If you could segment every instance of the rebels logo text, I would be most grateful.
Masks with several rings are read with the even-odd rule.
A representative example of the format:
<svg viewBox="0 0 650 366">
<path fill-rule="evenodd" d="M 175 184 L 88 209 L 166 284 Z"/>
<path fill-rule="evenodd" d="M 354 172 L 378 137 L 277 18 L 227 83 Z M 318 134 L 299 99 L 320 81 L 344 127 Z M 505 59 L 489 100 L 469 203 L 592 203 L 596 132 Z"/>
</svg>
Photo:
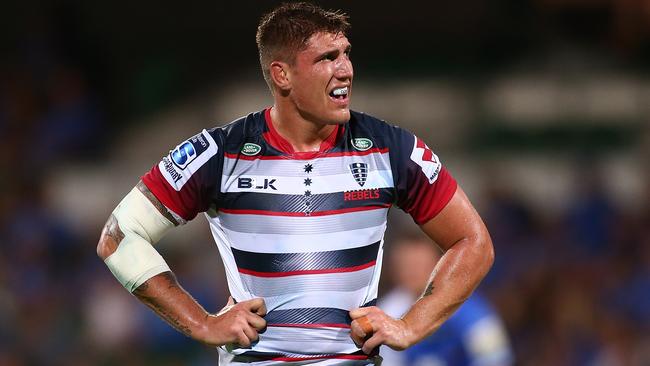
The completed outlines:
<svg viewBox="0 0 650 366">
<path fill-rule="evenodd" d="M 378 199 L 380 196 L 379 189 L 371 189 L 369 190 L 348 191 L 344 192 L 344 201 L 356 201 L 361 200 Z"/>
</svg>

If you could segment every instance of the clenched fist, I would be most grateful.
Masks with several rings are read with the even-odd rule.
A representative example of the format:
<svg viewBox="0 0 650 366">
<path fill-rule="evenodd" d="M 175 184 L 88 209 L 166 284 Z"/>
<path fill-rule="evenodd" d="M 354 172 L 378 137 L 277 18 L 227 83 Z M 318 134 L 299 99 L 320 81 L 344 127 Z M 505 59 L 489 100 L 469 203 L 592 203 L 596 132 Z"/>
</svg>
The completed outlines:
<svg viewBox="0 0 650 366">
<path fill-rule="evenodd" d="M 258 340 L 258 332 L 262 331 L 266 326 L 266 322 L 263 318 L 266 314 L 267 310 L 263 299 L 258 298 L 242 302 L 235 304 L 232 296 L 225 307 L 216 315 L 210 314 L 206 317 L 204 325 L 199 333 L 195 338 L 200 341 L 209 345 L 218 346 L 229 344 L 237 344 L 242 347 L 249 347 L 254 342 Z"/>
<path fill-rule="evenodd" d="M 355 344 L 361 348 L 364 353 L 369 354 L 380 345 L 384 344 L 396 350 L 404 350 L 412 344 L 412 333 L 406 322 L 400 319 L 395 319 L 387 315 L 377 306 L 368 307 L 353 309 L 349 314 L 352 319 L 351 328 L 351 337 Z"/>
</svg>

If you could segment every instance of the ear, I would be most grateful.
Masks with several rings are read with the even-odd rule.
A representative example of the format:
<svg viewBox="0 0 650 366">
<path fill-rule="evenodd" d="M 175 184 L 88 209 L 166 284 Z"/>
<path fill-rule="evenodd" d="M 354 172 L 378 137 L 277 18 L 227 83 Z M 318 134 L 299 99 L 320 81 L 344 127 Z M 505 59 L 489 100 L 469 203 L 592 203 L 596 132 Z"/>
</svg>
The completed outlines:
<svg viewBox="0 0 650 366">
<path fill-rule="evenodd" d="M 277 61 L 273 61 L 270 66 L 270 74 L 271 78 L 278 89 L 282 91 L 287 91 L 291 89 L 291 83 L 289 75 L 289 65 L 283 62 Z"/>
</svg>

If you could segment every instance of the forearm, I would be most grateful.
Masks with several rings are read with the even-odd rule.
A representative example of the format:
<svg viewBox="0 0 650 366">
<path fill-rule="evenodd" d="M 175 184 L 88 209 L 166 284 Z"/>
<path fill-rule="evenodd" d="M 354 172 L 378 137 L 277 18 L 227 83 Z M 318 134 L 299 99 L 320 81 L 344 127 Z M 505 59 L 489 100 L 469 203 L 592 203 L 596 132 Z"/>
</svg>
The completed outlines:
<svg viewBox="0 0 650 366">
<path fill-rule="evenodd" d="M 174 328 L 186 335 L 200 340 L 202 334 L 206 319 L 210 314 L 186 291 L 178 283 L 175 276 L 172 272 L 164 272 L 149 279 L 132 292 L 134 295 Z"/>
<path fill-rule="evenodd" d="M 493 249 L 489 238 L 466 238 L 454 244 L 442 257 L 434 269 L 427 286 L 420 298 L 402 318 L 412 332 L 409 344 L 414 344 L 436 331 L 460 306 L 471 294 L 491 267 L 493 260 Z"/>
</svg>

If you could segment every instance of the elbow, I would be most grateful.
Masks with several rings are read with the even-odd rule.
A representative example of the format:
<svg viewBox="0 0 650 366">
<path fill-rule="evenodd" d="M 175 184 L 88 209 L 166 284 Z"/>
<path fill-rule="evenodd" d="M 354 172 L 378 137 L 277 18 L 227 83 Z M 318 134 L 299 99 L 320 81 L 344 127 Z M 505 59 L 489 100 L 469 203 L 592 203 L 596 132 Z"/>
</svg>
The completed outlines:
<svg viewBox="0 0 650 366">
<path fill-rule="evenodd" d="M 112 254 L 116 251 L 119 244 L 122 240 L 124 238 L 124 234 L 121 230 L 114 215 L 111 215 L 105 225 L 103 229 L 99 240 L 97 245 L 96 252 L 99 257 L 103 260 L 105 260 Z"/>
<path fill-rule="evenodd" d="M 479 247 L 482 254 L 481 256 L 482 260 L 482 266 L 484 270 L 484 277 L 488 273 L 492 266 L 494 262 L 495 258 L 495 253 L 493 244 L 489 234 L 486 231 L 485 235 L 481 238 Z"/>
<path fill-rule="evenodd" d="M 111 238 L 107 236 L 102 233 L 98 243 L 96 249 L 97 256 L 103 260 L 106 260 L 110 255 L 114 253 L 117 248 L 117 246 Z"/>
</svg>

